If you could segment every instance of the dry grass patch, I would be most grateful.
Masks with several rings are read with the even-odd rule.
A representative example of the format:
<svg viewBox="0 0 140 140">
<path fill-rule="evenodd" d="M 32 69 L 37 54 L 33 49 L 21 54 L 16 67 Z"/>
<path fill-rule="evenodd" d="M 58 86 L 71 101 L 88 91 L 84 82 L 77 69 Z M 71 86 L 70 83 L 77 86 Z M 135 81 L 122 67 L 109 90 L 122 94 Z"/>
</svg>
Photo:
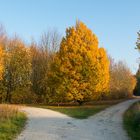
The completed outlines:
<svg viewBox="0 0 140 140">
<path fill-rule="evenodd" d="M 18 107 L 14 105 L 7 105 L 5 104 L 3 105 L 4 104 L 0 105 L 0 140 L 12 140 L 16 138 L 16 137 L 21 131 L 25 125 L 26 121 L 26 115 L 23 113 L 19 112 L 19 107 Z"/>
<path fill-rule="evenodd" d="M 11 117 L 15 117 L 18 113 L 18 108 L 20 108 L 14 105 L 7 105 L 5 104 L 3 105 L 4 104 L 0 105 L 0 121 L 5 121 L 3 120 L 11 119 Z"/>
</svg>

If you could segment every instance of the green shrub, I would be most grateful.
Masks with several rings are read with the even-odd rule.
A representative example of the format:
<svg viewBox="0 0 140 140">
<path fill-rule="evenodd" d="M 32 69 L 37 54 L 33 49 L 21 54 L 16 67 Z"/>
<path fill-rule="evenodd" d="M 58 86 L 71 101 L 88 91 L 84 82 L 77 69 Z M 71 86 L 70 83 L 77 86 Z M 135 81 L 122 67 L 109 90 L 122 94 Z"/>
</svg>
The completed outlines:
<svg viewBox="0 0 140 140">
<path fill-rule="evenodd" d="M 133 124 L 133 126 L 136 131 L 139 130 L 140 130 L 140 112 L 137 112 L 134 117 Z"/>
<path fill-rule="evenodd" d="M 28 104 L 32 103 L 36 103 L 37 97 L 37 95 L 32 92 L 28 89 L 18 89 L 11 93 L 12 96 L 11 97 L 11 102 L 13 103 L 22 104 L 27 103 Z"/>
<path fill-rule="evenodd" d="M 140 103 L 136 103 L 133 105 L 125 112 L 124 117 L 124 126 L 127 131 L 129 136 L 130 136 L 132 140 L 140 140 Z"/>
</svg>

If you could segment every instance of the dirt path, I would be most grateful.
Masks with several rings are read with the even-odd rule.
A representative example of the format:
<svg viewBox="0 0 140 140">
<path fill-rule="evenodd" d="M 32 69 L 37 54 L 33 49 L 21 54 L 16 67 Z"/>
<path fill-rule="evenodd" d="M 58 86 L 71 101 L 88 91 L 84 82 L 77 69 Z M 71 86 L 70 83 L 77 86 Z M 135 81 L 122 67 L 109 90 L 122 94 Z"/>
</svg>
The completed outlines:
<svg viewBox="0 0 140 140">
<path fill-rule="evenodd" d="M 87 119 L 81 120 L 71 118 L 63 114 L 53 111 L 46 109 L 27 107 L 23 108 L 23 112 L 24 111 L 28 114 L 29 120 L 24 131 L 22 133 L 17 139 L 18 140 L 129 140 L 128 136 L 127 135 L 122 126 L 122 116 L 125 110 L 133 103 L 140 99 L 132 99 L 134 100 L 129 100 L 111 107 Z"/>
</svg>

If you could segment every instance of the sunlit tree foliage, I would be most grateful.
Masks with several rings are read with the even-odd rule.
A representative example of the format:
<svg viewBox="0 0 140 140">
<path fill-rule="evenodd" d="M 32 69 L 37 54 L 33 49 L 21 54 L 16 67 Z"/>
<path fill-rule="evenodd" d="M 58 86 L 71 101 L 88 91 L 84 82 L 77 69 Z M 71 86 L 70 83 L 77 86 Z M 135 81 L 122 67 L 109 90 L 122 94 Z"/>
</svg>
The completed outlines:
<svg viewBox="0 0 140 140">
<path fill-rule="evenodd" d="M 109 90 L 109 63 L 105 50 L 102 48 L 98 48 L 98 40 L 95 34 L 93 34 L 91 30 L 86 27 L 86 25 L 81 22 L 77 22 L 75 26 L 71 27 L 66 30 L 66 37 L 63 38 L 61 44 L 60 49 L 55 58 L 55 62 L 52 65 L 48 80 L 49 86 L 48 90 L 51 94 L 51 99 L 53 99 L 60 102 L 65 101 L 71 100 L 81 103 L 89 100 L 102 98 L 105 94 L 108 94 Z"/>
</svg>

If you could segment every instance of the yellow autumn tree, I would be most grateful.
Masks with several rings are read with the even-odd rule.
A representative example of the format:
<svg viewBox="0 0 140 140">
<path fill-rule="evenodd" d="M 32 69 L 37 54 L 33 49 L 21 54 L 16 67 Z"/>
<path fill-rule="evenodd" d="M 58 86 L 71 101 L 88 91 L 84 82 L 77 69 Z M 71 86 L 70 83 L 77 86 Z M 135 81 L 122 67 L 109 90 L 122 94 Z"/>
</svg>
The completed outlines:
<svg viewBox="0 0 140 140">
<path fill-rule="evenodd" d="M 1 44 L 0 46 L 0 80 L 2 80 L 2 77 L 4 69 L 3 60 L 4 54 Z"/>
<path fill-rule="evenodd" d="M 8 102 L 14 102 L 14 104 L 19 97 L 20 99 L 22 95 L 26 95 L 30 92 L 26 91 L 30 88 L 31 82 L 31 71 L 32 73 L 31 66 L 31 58 L 30 49 L 26 47 L 23 41 L 22 42 L 19 38 L 15 38 L 10 40 L 9 39 L 6 50 L 5 66 L 5 70 L 4 77 L 5 77 L 4 84 L 6 87 L 6 97 L 5 101 Z M 23 100 L 25 99 L 21 99 L 21 101 Z M 28 100 L 30 100 L 29 98 Z"/>
<path fill-rule="evenodd" d="M 106 97 L 109 92 L 109 83 L 110 79 L 109 68 L 109 62 L 108 57 L 106 53 L 104 48 L 99 48 L 98 51 L 97 62 L 96 66 L 97 64 L 97 68 L 96 72 L 97 78 L 96 77 L 97 83 L 96 81 L 95 91 L 97 94 L 98 95 L 94 94 L 94 98 L 97 99 L 101 98 L 99 99 L 101 99 L 105 97 Z"/>
<path fill-rule="evenodd" d="M 76 101 L 81 104 L 83 102 L 89 100 L 102 98 L 101 97 L 109 92 L 109 63 L 105 50 L 102 48 L 98 48 L 98 40 L 95 34 L 93 34 L 91 30 L 87 28 L 85 24 L 81 22 L 76 22 L 76 26 L 68 28 L 66 31 L 66 37 L 63 38 L 61 43 L 59 52 L 56 55 L 55 62 L 52 64 L 50 73 L 48 75 L 48 88 L 47 88 L 51 96 L 51 99 L 54 99 L 54 101 L 64 102 L 65 101 Z"/>
</svg>

